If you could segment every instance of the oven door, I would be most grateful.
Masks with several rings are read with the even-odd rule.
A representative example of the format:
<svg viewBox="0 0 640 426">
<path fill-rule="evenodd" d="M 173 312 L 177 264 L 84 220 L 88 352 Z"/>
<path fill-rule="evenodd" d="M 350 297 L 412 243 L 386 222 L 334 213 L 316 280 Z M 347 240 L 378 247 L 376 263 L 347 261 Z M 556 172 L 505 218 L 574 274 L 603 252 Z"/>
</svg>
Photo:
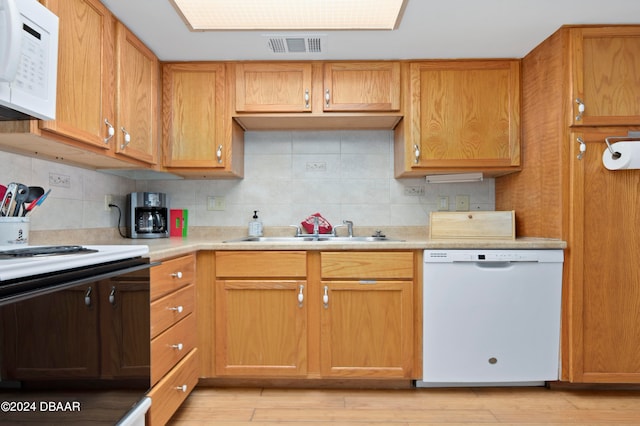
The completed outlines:
<svg viewBox="0 0 640 426">
<path fill-rule="evenodd" d="M 2 419 L 21 421 L 33 420 L 45 423 L 102 421 L 114 424 L 142 399 L 150 387 L 150 342 L 149 259 L 132 259 L 49 276 L 23 280 L 27 285 L 20 288 L 20 283 L 14 283 L 15 292 L 0 299 L 1 342 L 0 397 L 9 404 Z M 34 288 L 39 281 L 48 283 Z"/>
</svg>

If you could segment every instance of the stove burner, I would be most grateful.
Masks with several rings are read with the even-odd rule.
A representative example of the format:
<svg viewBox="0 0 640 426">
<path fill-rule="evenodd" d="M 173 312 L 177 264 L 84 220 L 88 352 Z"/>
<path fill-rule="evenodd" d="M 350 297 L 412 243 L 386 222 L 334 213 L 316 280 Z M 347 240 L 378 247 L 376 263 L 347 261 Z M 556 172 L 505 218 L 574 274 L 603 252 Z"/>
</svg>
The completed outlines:
<svg viewBox="0 0 640 426">
<path fill-rule="evenodd" d="M 48 256 L 72 254 L 80 254 L 93 253 L 99 251 L 94 249 L 90 249 L 77 245 L 66 245 L 62 246 L 54 246 L 30 247 L 7 250 L 0 250 L 0 259 L 9 259 L 40 256 Z"/>
</svg>

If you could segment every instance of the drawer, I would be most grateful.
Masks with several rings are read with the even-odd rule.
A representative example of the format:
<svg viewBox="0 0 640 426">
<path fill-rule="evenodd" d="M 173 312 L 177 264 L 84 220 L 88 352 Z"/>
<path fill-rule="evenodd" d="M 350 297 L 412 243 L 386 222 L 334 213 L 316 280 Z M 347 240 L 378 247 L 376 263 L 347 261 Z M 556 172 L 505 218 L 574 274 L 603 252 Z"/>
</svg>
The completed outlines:
<svg viewBox="0 0 640 426">
<path fill-rule="evenodd" d="M 342 252 L 321 252 L 321 274 L 322 278 L 349 279 L 394 279 L 403 278 L 412 279 L 414 275 L 414 256 L 412 252 L 359 252 L 346 251 Z"/>
<path fill-rule="evenodd" d="M 241 251 L 237 252 L 229 251 L 216 252 L 216 277 L 290 277 L 295 278 L 306 277 L 306 252 L 302 251 Z"/>
<path fill-rule="evenodd" d="M 195 303 L 195 285 L 189 284 L 187 286 L 156 300 L 151 303 L 151 338 L 155 337 L 159 334 L 187 316 L 189 314 L 194 311 Z"/>
<path fill-rule="evenodd" d="M 188 284 L 193 283 L 195 279 L 195 255 L 189 255 L 169 260 L 162 261 L 162 264 L 151 268 L 151 280 L 150 297 L 152 301 Z"/>
<path fill-rule="evenodd" d="M 159 381 L 173 366 L 196 346 L 196 322 L 194 313 L 189 315 L 155 338 L 151 340 L 151 379 L 153 384 Z"/>
<path fill-rule="evenodd" d="M 155 386 L 151 390 L 148 395 L 152 400 L 152 404 L 146 417 L 147 424 L 153 426 L 161 426 L 165 425 L 181 405 L 190 393 L 195 387 L 198 381 L 198 356 L 197 349 L 194 349 L 168 374 Z"/>
</svg>

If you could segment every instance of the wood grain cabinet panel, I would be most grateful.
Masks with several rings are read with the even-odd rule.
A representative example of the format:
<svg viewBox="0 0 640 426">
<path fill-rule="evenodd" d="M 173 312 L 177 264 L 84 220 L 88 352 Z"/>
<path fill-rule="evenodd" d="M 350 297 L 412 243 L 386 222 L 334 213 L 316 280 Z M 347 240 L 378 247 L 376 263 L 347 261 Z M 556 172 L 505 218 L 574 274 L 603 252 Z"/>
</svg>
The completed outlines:
<svg viewBox="0 0 640 426">
<path fill-rule="evenodd" d="M 571 103 L 573 113 L 569 122 L 575 125 L 589 126 L 632 125 L 640 125 L 640 98 L 636 95 L 640 82 L 640 28 L 636 26 L 621 26 L 619 27 L 597 27 L 571 28 L 571 35 L 572 87 L 573 93 L 572 98 L 567 97 L 567 102 Z M 579 112 L 580 104 L 584 104 L 584 112 Z"/>
<path fill-rule="evenodd" d="M 409 81 L 408 111 L 396 132 L 395 166 L 396 178 L 446 172 L 482 171 L 488 173 L 501 173 L 517 170 L 520 164 L 520 64 L 518 60 L 500 60 L 482 61 L 463 60 L 459 61 L 431 61 L 410 63 Z"/>
<path fill-rule="evenodd" d="M 372 111 L 387 112 L 400 110 L 401 102 L 401 71 L 399 62 L 338 62 L 324 64 L 324 111 Z"/>
<path fill-rule="evenodd" d="M 235 64 L 235 110 L 239 112 L 311 112 L 312 70 L 311 63 L 279 63 L 241 63 Z"/>
<path fill-rule="evenodd" d="M 195 255 L 189 255 L 163 261 L 160 265 L 156 266 L 151 269 L 151 293 L 150 298 L 153 301 L 161 297 L 193 282 L 195 278 Z"/>
</svg>

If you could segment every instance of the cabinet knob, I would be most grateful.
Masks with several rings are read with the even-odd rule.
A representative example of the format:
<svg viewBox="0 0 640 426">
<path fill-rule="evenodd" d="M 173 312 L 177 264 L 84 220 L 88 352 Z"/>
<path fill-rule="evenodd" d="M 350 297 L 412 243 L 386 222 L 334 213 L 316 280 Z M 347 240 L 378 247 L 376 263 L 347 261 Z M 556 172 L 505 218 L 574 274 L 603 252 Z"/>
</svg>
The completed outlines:
<svg viewBox="0 0 640 426">
<path fill-rule="evenodd" d="M 167 308 L 172 311 L 176 311 L 178 313 L 182 313 L 183 311 L 183 306 L 176 306 L 178 307 L 173 307 Z"/>
<path fill-rule="evenodd" d="M 177 385 L 176 390 L 184 392 L 188 392 L 187 391 L 188 388 L 186 384 L 181 385 L 183 386 L 178 386 Z"/>
<path fill-rule="evenodd" d="M 575 101 L 575 102 L 578 106 L 578 113 L 575 118 L 576 121 L 580 121 L 582 119 L 584 111 L 585 111 L 585 105 L 580 98 L 576 98 Z"/>
<path fill-rule="evenodd" d="M 178 350 L 178 351 L 182 351 L 184 347 L 182 343 L 178 343 L 178 344 L 171 345 L 172 348 Z"/>
<path fill-rule="evenodd" d="M 109 122 L 107 118 L 106 119 L 105 117 L 104 122 L 107 127 L 107 137 L 103 140 L 105 144 L 108 144 L 115 134 L 115 129 L 113 125 Z"/>
<path fill-rule="evenodd" d="M 220 165 L 222 162 L 222 153 L 223 145 L 219 145 L 218 150 L 217 148 L 216 155 L 217 161 Z"/>
<path fill-rule="evenodd" d="M 183 273 L 180 271 L 174 273 L 173 274 L 172 272 L 171 277 L 181 279 L 183 277 Z"/>
<path fill-rule="evenodd" d="M 131 137 L 129 132 L 123 127 L 121 127 L 121 131 L 123 132 L 124 136 L 124 142 L 121 146 L 121 149 L 127 148 L 125 147 L 128 146 L 131 141 Z"/>
</svg>

